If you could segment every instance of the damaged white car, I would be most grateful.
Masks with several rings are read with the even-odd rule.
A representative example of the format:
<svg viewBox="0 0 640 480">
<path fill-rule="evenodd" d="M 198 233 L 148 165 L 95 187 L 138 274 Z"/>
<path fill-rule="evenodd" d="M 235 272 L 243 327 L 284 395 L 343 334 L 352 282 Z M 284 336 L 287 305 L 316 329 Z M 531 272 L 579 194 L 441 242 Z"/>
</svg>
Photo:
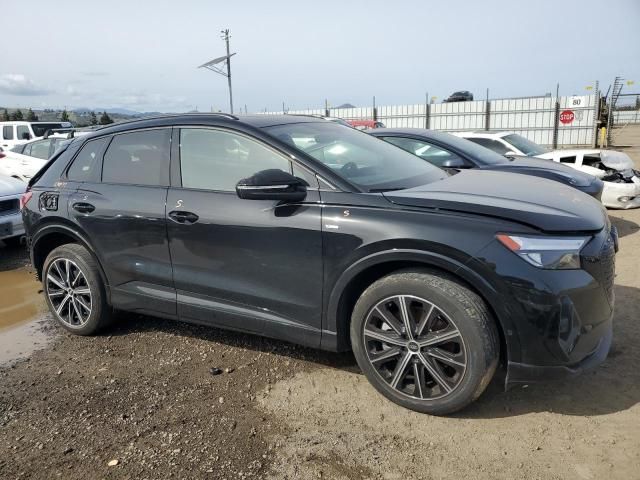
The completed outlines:
<svg viewBox="0 0 640 480">
<path fill-rule="evenodd" d="M 589 149 L 571 149 L 549 150 L 513 132 L 489 132 L 482 131 L 458 133 L 458 135 L 503 155 L 508 156 L 523 155 L 547 159 L 562 163 L 584 172 L 595 176 L 605 182 L 601 200 L 606 207 L 611 208 L 627 209 L 640 207 L 640 171 L 636 170 L 632 159 L 625 153 L 611 150 Z"/>
</svg>

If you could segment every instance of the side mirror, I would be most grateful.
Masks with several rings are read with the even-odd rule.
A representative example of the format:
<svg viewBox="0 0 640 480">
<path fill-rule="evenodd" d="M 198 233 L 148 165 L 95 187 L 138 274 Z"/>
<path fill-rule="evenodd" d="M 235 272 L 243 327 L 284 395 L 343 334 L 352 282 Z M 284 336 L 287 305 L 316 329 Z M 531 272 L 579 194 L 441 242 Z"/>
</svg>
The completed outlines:
<svg viewBox="0 0 640 480">
<path fill-rule="evenodd" d="M 295 202 L 303 200 L 306 197 L 307 191 L 305 183 L 300 179 L 287 172 L 277 169 L 270 169 L 261 171 L 247 178 L 240 180 L 236 186 L 236 192 L 239 198 L 250 200 L 271 200 Z"/>
<path fill-rule="evenodd" d="M 23 132 L 22 135 L 22 140 L 29 140 L 31 139 L 31 135 L 27 132 Z"/>
<path fill-rule="evenodd" d="M 461 158 L 457 156 L 454 156 L 448 159 L 447 159 L 442 162 L 441 167 L 446 168 L 451 168 L 460 169 L 467 168 L 469 167 L 465 161 Z"/>
</svg>

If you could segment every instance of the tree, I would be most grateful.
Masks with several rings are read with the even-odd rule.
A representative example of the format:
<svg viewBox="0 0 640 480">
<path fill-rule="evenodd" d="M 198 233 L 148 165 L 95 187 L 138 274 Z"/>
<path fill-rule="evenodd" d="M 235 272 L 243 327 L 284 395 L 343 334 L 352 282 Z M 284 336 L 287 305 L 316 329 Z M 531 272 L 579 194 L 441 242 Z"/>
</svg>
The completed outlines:
<svg viewBox="0 0 640 480">
<path fill-rule="evenodd" d="M 90 125 L 96 125 L 98 124 L 98 120 L 94 111 L 91 111 L 90 114 Z"/>
<path fill-rule="evenodd" d="M 20 121 L 24 120 L 23 114 L 21 110 L 19 109 L 18 109 L 11 114 L 11 120 L 16 121 Z"/>
<path fill-rule="evenodd" d="M 105 110 L 100 118 L 100 125 L 105 125 L 112 124 L 113 122 L 113 121 L 106 112 Z"/>
<path fill-rule="evenodd" d="M 27 113 L 26 120 L 31 121 L 38 121 L 38 117 L 31 108 L 29 108 Z"/>
<path fill-rule="evenodd" d="M 63 121 L 67 122 L 70 120 L 68 112 L 64 109 L 61 114 L 61 121 Z"/>
<path fill-rule="evenodd" d="M 0 117 L 0 121 L 10 121 L 10 116 L 7 109 L 5 108 L 1 116 Z"/>
</svg>

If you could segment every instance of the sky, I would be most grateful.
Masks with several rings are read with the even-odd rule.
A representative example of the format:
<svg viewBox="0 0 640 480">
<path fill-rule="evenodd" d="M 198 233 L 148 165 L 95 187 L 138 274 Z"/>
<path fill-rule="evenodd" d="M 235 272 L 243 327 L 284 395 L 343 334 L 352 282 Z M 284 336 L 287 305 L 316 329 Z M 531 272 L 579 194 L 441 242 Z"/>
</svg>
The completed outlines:
<svg viewBox="0 0 640 480">
<path fill-rule="evenodd" d="M 555 91 L 558 82 L 561 96 L 589 93 L 584 88 L 598 80 L 605 91 L 616 75 L 637 82 L 628 91 L 640 91 L 640 0 L 471 0 L 467 1 L 397 0 L 315 0 L 224 0 L 117 0 L 101 1 L 51 0 L 3 1 L 0 58 L 0 106 L 28 108 L 124 108 L 141 112 L 158 111 L 166 112 L 228 110 L 227 78 L 196 66 L 226 53 L 220 30 L 231 29 L 232 71 L 234 106 L 250 112 L 287 109 L 321 108 L 326 100 L 333 107 L 347 102 L 357 106 L 382 105 L 423 103 L 427 94 L 441 100 L 456 90 L 469 90 L 478 98 L 485 98 L 487 87 L 491 98 L 543 95 Z"/>
</svg>

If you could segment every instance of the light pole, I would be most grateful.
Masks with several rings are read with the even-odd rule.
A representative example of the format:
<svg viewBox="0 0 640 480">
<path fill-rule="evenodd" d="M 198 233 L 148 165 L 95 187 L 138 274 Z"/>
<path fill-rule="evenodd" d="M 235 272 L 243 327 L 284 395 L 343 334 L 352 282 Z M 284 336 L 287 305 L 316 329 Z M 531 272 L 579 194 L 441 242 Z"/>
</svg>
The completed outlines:
<svg viewBox="0 0 640 480">
<path fill-rule="evenodd" d="M 226 55 L 221 57 L 216 58 L 199 66 L 198 68 L 205 68 L 226 77 L 228 81 L 229 95 L 230 113 L 233 114 L 233 101 L 232 92 L 231 73 L 230 58 L 236 53 L 230 53 L 229 38 L 230 40 L 229 29 L 221 30 L 222 35 L 221 38 L 226 42 Z M 226 63 L 226 69 L 224 68 Z"/>
</svg>

